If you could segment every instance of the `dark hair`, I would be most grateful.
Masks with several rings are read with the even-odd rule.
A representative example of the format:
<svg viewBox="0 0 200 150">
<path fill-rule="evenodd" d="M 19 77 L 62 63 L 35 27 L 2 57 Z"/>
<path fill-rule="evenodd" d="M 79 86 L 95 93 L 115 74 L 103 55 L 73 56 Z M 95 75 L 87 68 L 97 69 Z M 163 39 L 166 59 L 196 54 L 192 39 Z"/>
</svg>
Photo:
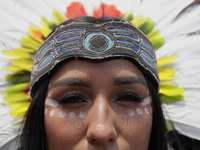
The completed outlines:
<svg viewBox="0 0 200 150">
<path fill-rule="evenodd" d="M 19 146 L 19 150 L 46 150 L 48 149 L 45 132 L 44 119 L 44 104 L 50 78 L 48 78 L 39 86 L 34 95 L 30 106 L 25 116 L 23 129 L 19 140 L 21 143 Z M 161 103 L 157 92 L 155 88 L 151 82 L 146 77 L 146 81 L 148 85 L 149 90 L 153 100 L 153 121 L 150 139 L 149 144 L 149 150 L 167 150 L 167 129 L 165 123 L 161 106 Z M 97 23 L 102 23 L 110 21 L 119 20 L 119 19 L 107 17 L 103 17 L 98 19 L 96 19 L 93 17 L 78 17 L 80 18 L 75 18 L 67 21 L 62 24 L 67 24 L 71 22 L 89 22 L 99 24 Z"/>
</svg>

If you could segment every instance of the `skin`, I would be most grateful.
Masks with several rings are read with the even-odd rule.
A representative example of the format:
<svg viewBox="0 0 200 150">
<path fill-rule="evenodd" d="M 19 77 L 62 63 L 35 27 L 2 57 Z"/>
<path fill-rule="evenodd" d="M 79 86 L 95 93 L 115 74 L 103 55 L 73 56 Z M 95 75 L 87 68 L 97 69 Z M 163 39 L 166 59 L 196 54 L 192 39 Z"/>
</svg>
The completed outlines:
<svg viewBox="0 0 200 150">
<path fill-rule="evenodd" d="M 70 93 L 70 91 L 80 91 L 78 94 L 82 96 L 84 100 L 80 97 L 80 102 L 64 103 L 60 104 L 56 107 L 47 105 L 44 106 L 48 111 L 45 116 L 45 124 L 47 141 L 49 150 L 118 150 L 147 150 L 149 142 L 152 125 L 152 113 L 146 114 L 144 108 L 150 109 L 152 107 L 152 103 L 144 106 L 140 102 L 132 100 L 132 101 L 118 99 L 121 95 L 118 93 L 122 93 L 127 90 L 134 90 L 138 91 L 137 95 L 141 98 L 145 98 L 149 96 L 145 79 L 142 73 L 134 64 L 127 60 L 123 59 L 115 59 L 102 62 L 95 62 L 83 60 L 71 60 L 62 65 L 51 78 L 47 94 L 47 97 L 55 101 L 62 99 L 65 93 Z M 79 79 L 84 81 L 84 84 L 78 84 L 74 81 L 68 82 L 71 78 Z M 136 112 L 137 108 L 141 109 L 144 113 L 141 115 Z M 61 118 L 58 116 L 61 112 L 66 113 L 65 117 Z M 121 82 L 125 80 L 116 81 L 117 79 L 121 79 L 123 78 L 129 79 L 125 82 Z M 79 117 L 80 112 L 85 114 L 84 118 Z M 69 117 L 72 112 L 76 115 L 72 118 Z M 130 110 L 135 112 L 135 114 L 131 116 L 130 114 Z M 55 111 L 54 115 L 50 117 L 50 112 Z"/>
</svg>

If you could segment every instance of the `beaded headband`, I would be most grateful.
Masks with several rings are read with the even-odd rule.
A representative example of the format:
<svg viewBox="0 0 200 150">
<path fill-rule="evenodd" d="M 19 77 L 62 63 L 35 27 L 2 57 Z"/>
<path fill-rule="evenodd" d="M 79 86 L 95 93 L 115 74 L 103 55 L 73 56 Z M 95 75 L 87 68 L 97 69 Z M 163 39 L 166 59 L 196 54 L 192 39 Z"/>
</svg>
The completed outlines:
<svg viewBox="0 0 200 150">
<path fill-rule="evenodd" d="M 40 84 L 45 78 L 53 73 L 60 63 L 71 58 L 84 58 L 92 60 L 99 60 L 111 58 L 124 58 L 129 60 L 136 64 L 138 68 L 142 71 L 145 76 L 150 79 L 158 92 L 160 85 L 157 66 L 157 62 L 154 50 L 152 45 L 146 36 L 138 29 L 132 24 L 126 21 L 111 21 L 104 23 L 100 24 L 96 24 L 84 22 L 74 22 L 67 24 L 60 25 L 44 42 L 38 49 L 35 56 L 33 68 L 30 85 L 30 93 L 33 98 L 33 96 L 35 91 Z"/>
</svg>

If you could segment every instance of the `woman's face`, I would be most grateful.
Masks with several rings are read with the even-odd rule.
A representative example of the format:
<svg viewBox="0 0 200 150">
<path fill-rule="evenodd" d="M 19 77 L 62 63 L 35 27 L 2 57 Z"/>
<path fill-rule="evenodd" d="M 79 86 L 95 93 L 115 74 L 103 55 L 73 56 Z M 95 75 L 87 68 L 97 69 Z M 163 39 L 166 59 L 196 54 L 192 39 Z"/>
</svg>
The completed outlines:
<svg viewBox="0 0 200 150">
<path fill-rule="evenodd" d="M 148 88 L 144 77 L 140 70 L 135 65 L 129 61 L 124 59 L 116 59 L 102 62 L 95 62 L 83 60 L 71 60 L 61 66 L 51 78 L 45 102 L 45 125 L 47 141 L 49 150 L 120 150 L 147 150 L 149 142 L 152 125 L 152 103 Z"/>
</svg>

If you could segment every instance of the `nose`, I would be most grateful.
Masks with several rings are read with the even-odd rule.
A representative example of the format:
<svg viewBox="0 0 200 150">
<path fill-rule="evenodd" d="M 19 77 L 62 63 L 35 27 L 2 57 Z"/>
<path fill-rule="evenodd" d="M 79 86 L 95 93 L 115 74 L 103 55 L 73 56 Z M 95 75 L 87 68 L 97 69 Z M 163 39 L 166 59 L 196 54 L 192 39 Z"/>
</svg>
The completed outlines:
<svg viewBox="0 0 200 150">
<path fill-rule="evenodd" d="M 87 140 L 90 144 L 99 145 L 108 145 L 115 142 L 116 141 L 118 136 L 115 124 L 115 119 L 116 117 L 114 112 L 107 102 L 104 98 L 99 98 L 97 101 L 96 99 L 91 109 L 90 114 L 89 124 L 86 136 Z"/>
</svg>

